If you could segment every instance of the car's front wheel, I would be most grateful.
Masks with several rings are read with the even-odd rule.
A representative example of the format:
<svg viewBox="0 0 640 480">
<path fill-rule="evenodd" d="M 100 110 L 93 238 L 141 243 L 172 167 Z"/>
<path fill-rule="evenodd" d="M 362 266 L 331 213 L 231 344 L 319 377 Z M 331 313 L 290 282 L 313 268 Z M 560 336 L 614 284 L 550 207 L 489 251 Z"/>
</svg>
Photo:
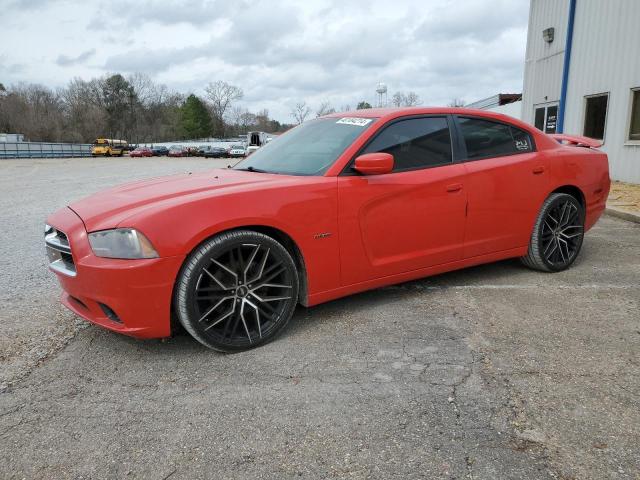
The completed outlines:
<svg viewBox="0 0 640 480">
<path fill-rule="evenodd" d="M 520 258 L 524 264 L 533 269 L 549 272 L 556 272 L 568 268 L 575 260 L 580 252 L 583 241 L 585 216 L 584 209 L 580 203 L 574 196 L 563 193 L 553 193 L 545 201 L 542 206 L 533 230 L 527 255 Z"/>
<path fill-rule="evenodd" d="M 297 268 L 290 254 L 279 242 L 268 236 L 254 231 L 239 230 L 220 234 L 203 243 L 190 254 L 182 268 L 177 280 L 174 299 L 179 321 L 194 338 L 209 348 L 227 352 L 239 351 L 255 347 L 273 339 L 283 330 L 292 316 L 297 303 L 299 286 Z"/>
</svg>

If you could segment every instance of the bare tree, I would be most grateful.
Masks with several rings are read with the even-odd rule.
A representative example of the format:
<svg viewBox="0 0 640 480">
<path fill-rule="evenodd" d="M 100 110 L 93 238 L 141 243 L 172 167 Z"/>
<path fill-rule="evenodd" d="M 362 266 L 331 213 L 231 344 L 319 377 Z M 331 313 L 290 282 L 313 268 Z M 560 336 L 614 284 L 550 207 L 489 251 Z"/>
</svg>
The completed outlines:
<svg viewBox="0 0 640 480">
<path fill-rule="evenodd" d="M 453 98 L 448 104 L 449 107 L 453 107 L 457 108 L 464 107 L 465 103 L 463 99 L 459 98 Z"/>
<path fill-rule="evenodd" d="M 416 106 L 420 104 L 420 99 L 418 95 L 414 92 L 410 91 L 406 93 L 399 91 L 393 94 L 391 102 L 396 107 L 409 107 Z"/>
<path fill-rule="evenodd" d="M 41 85 L 23 83 L 10 87 L 2 99 L 0 106 L 0 130 L 24 134 L 28 139 L 57 142 L 61 140 L 64 134 L 65 119 L 63 106 L 58 95 L 50 89 Z"/>
<path fill-rule="evenodd" d="M 411 91 L 406 94 L 404 106 L 411 107 L 419 105 L 421 103 L 419 97 L 415 92 Z"/>
<path fill-rule="evenodd" d="M 331 114 L 336 112 L 335 108 L 332 107 L 329 101 L 325 101 L 320 104 L 320 105 L 317 111 L 316 112 L 316 117 L 320 117 L 322 116 Z"/>
<path fill-rule="evenodd" d="M 311 107 L 307 106 L 306 102 L 296 103 L 295 107 L 291 111 L 291 115 L 295 120 L 298 125 L 304 122 L 311 113 Z"/>
<path fill-rule="evenodd" d="M 391 103 L 396 107 L 401 107 L 404 101 L 404 94 L 401 92 L 397 92 L 392 95 Z"/>
<path fill-rule="evenodd" d="M 205 89 L 207 97 L 210 103 L 212 116 L 214 121 L 214 134 L 224 136 L 225 131 L 224 124 L 225 116 L 232 104 L 243 97 L 243 93 L 242 89 L 238 87 L 221 80 L 210 82 Z"/>
<path fill-rule="evenodd" d="M 248 131 L 249 127 L 250 127 L 256 124 L 256 115 L 252 113 L 247 110 L 245 110 L 243 114 L 241 116 L 241 121 L 240 125 L 241 125 L 244 131 Z"/>
</svg>

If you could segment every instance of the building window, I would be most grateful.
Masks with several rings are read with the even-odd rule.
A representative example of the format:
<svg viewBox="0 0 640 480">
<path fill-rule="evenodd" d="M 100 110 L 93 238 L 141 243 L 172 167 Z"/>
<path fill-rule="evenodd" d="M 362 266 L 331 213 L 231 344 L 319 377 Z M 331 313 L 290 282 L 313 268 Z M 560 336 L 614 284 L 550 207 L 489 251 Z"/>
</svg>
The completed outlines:
<svg viewBox="0 0 640 480">
<path fill-rule="evenodd" d="M 536 128 L 545 132 L 545 133 L 552 134 L 556 133 L 557 121 L 557 115 L 558 105 L 551 105 L 549 106 L 536 107 L 535 112 L 535 117 L 534 124 Z"/>
<path fill-rule="evenodd" d="M 636 140 L 640 141 L 640 88 L 638 89 L 632 90 L 632 95 L 631 114 L 629 134 L 629 140 Z"/>
<path fill-rule="evenodd" d="M 586 97 L 586 102 L 584 126 L 584 136 L 596 139 L 603 140 L 605 132 L 606 119 L 608 99 L 608 94 Z"/>
</svg>

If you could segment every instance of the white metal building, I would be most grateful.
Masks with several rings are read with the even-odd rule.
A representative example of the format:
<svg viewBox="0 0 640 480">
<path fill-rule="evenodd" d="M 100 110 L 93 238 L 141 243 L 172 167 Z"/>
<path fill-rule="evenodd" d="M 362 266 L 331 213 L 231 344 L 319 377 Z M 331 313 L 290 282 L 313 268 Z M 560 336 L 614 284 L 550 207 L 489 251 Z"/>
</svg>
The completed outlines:
<svg viewBox="0 0 640 480">
<path fill-rule="evenodd" d="M 488 110 L 511 116 L 518 119 L 521 119 L 522 109 L 522 94 L 496 94 L 496 95 L 465 105 L 466 108 L 475 108 Z"/>
<path fill-rule="evenodd" d="M 548 132 L 576 134 L 602 139 L 604 143 L 602 148 L 609 156 L 612 178 L 640 184 L 640 0 L 531 0 L 527 44 L 522 107 L 522 119 Z"/>
</svg>

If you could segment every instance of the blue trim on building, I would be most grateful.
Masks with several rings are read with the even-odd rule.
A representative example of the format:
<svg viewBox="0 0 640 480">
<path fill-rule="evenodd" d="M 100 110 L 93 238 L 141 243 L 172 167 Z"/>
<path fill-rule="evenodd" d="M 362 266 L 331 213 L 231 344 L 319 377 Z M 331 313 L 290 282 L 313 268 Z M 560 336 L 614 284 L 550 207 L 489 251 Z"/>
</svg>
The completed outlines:
<svg viewBox="0 0 640 480">
<path fill-rule="evenodd" d="M 564 59 L 561 90 L 558 110 L 557 133 L 563 133 L 567 90 L 571 56 L 574 23 L 576 4 L 577 0 L 570 0 L 568 21 L 566 42 Z"/>
</svg>

